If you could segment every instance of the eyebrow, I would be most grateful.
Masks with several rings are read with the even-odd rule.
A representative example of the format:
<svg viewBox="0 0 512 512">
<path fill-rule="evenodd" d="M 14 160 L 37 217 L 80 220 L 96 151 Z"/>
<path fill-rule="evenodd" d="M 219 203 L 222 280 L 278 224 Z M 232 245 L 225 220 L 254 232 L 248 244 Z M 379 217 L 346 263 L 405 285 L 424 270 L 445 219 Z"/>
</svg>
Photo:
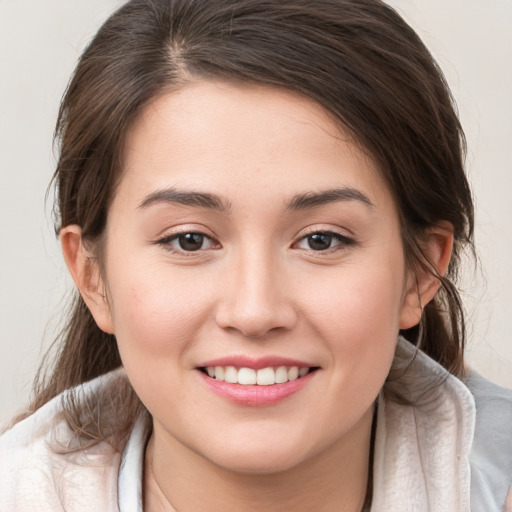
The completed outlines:
<svg viewBox="0 0 512 512">
<path fill-rule="evenodd" d="M 219 196 L 214 194 L 192 191 L 180 191 L 174 188 L 169 188 L 156 191 L 146 196 L 139 206 L 142 210 L 154 204 L 163 203 L 175 203 L 187 206 L 192 206 L 205 208 L 224 213 L 229 212 L 231 206 L 229 201 Z"/>
<path fill-rule="evenodd" d="M 295 211 L 313 208 L 331 203 L 338 202 L 358 201 L 370 208 L 374 208 L 374 205 L 368 197 L 357 189 L 346 187 L 326 190 L 318 192 L 309 192 L 294 196 L 285 209 Z"/>
<path fill-rule="evenodd" d="M 226 199 L 215 194 L 193 191 L 181 191 L 174 188 L 169 188 L 156 191 L 146 196 L 139 206 L 139 208 L 144 209 L 154 204 L 163 203 L 175 203 L 187 206 L 192 206 L 205 208 L 224 213 L 228 213 L 231 209 L 231 203 Z M 374 206 L 370 199 L 364 194 L 356 189 L 347 187 L 326 190 L 318 192 L 308 192 L 293 196 L 286 206 L 286 211 L 295 211 L 313 208 L 327 204 L 337 202 L 359 201 L 368 207 L 373 208 Z"/>
</svg>

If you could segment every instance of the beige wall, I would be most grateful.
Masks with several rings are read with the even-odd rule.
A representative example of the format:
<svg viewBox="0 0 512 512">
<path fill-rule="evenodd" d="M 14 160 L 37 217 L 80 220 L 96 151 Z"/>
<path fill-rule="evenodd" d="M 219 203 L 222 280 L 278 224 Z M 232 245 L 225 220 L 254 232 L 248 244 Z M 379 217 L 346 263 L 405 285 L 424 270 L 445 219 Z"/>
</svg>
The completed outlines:
<svg viewBox="0 0 512 512">
<path fill-rule="evenodd" d="M 44 207 L 44 195 L 55 161 L 51 146 L 52 132 L 59 101 L 79 53 L 109 12 L 122 2 L 110 0 L 0 0 L 0 244 L 0 423 L 6 420 L 26 399 L 42 348 L 50 343 L 64 304 L 61 298 L 70 285 L 52 232 L 49 208 Z M 512 1 L 506 0 L 391 0 L 391 4 L 398 8 L 414 26 L 438 59 L 455 93 L 469 141 L 468 169 L 477 200 L 477 241 L 485 277 L 469 271 L 464 285 L 471 323 L 470 361 L 493 380 L 512 386 L 512 256 L 512 168 L 508 151 L 512 136 Z"/>
<path fill-rule="evenodd" d="M 470 326 L 469 362 L 486 376 L 504 385 L 512 386 L 512 167 L 509 151 L 512 142 L 512 14 L 512 2 L 508 0 L 389 0 L 390 4 L 397 8 L 413 26 L 436 57 L 446 76 L 459 106 L 460 115 L 468 142 L 467 166 L 476 201 L 476 243 L 481 265 L 475 274 L 471 265 L 467 266 L 463 288 Z"/>
</svg>

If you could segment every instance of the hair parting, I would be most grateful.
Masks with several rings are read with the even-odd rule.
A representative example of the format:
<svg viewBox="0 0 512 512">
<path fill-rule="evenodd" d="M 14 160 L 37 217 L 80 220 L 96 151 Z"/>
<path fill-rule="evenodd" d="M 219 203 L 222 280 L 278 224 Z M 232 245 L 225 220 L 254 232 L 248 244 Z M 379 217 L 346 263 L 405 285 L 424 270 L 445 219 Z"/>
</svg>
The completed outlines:
<svg viewBox="0 0 512 512">
<path fill-rule="evenodd" d="M 451 93 L 442 72 L 418 36 L 393 9 L 380 0 L 130 0 L 107 20 L 83 53 L 62 101 L 55 134 L 60 153 L 53 182 L 56 189 L 55 230 L 76 223 L 101 266 L 101 244 L 110 205 L 123 171 L 123 148 L 126 131 L 152 99 L 196 80 L 220 80 L 277 87 L 295 91 L 319 103 L 339 124 L 341 131 L 357 143 L 379 168 L 399 211 L 405 255 L 410 268 L 425 269 L 438 278 L 442 287 L 433 301 L 424 307 L 421 326 L 400 333 L 455 375 L 462 375 L 465 330 L 464 311 L 455 282 L 464 247 L 473 248 L 473 202 L 464 170 L 465 140 Z M 60 335 L 53 363 L 46 360 L 40 370 L 30 411 L 34 411 L 65 390 L 79 385 L 122 366 L 115 337 L 99 330 L 83 300 L 77 294 L 72 303 L 67 325 Z M 454 233 L 453 256 L 446 276 L 439 275 L 420 247 L 423 234 L 442 221 L 451 223 Z M 112 438 L 69 401 L 68 424 L 89 440 Z M 127 391 L 121 393 L 132 418 L 141 410 L 137 399 Z"/>
</svg>

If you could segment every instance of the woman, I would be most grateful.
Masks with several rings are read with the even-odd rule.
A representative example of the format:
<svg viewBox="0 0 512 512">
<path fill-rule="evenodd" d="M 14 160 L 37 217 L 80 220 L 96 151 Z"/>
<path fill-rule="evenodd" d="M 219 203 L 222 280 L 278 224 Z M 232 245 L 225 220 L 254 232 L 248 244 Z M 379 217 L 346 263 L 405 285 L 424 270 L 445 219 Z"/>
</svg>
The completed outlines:
<svg viewBox="0 0 512 512">
<path fill-rule="evenodd" d="M 55 367 L 39 387 L 29 415 L 1 437 L 1 510 L 195 510 L 435 511 L 504 510 L 512 478 L 512 395 L 464 369 L 464 319 L 455 280 L 462 248 L 472 246 L 473 206 L 463 167 L 464 138 L 447 86 L 426 48 L 395 11 L 375 0 L 270 1 L 252 0 L 132 0 L 108 19 L 82 57 L 62 103 L 57 129 L 61 150 L 55 181 L 58 193 L 58 230 L 66 263 L 79 290 Z"/>
</svg>

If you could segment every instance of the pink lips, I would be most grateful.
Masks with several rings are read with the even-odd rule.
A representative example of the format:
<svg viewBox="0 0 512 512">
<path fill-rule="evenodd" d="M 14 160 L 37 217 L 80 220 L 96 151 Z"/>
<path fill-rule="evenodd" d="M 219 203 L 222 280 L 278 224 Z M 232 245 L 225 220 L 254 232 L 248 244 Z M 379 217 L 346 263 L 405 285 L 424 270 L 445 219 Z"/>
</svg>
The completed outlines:
<svg viewBox="0 0 512 512">
<path fill-rule="evenodd" d="M 289 358 L 270 356 L 259 358 L 252 358 L 245 356 L 239 356 L 233 357 L 226 357 L 207 361 L 201 364 L 200 367 L 225 366 L 233 366 L 238 368 L 245 367 L 256 369 L 256 370 L 268 367 L 290 366 L 304 367 L 308 368 L 312 366 L 310 363 Z"/>
<path fill-rule="evenodd" d="M 292 381 L 267 386 L 234 384 L 212 378 L 201 371 L 197 372 L 209 389 L 219 396 L 237 405 L 250 406 L 267 406 L 275 404 L 302 390 L 315 376 L 316 372 L 311 372 L 304 376 Z M 296 366 L 300 368 L 311 368 L 311 364 L 296 360 L 285 358 L 267 357 L 255 359 L 241 356 L 239 357 L 230 357 L 217 359 L 205 362 L 199 368 L 219 366 L 233 366 L 237 368 L 248 367 L 256 370 L 264 368 L 284 366 L 289 367 Z"/>
</svg>

